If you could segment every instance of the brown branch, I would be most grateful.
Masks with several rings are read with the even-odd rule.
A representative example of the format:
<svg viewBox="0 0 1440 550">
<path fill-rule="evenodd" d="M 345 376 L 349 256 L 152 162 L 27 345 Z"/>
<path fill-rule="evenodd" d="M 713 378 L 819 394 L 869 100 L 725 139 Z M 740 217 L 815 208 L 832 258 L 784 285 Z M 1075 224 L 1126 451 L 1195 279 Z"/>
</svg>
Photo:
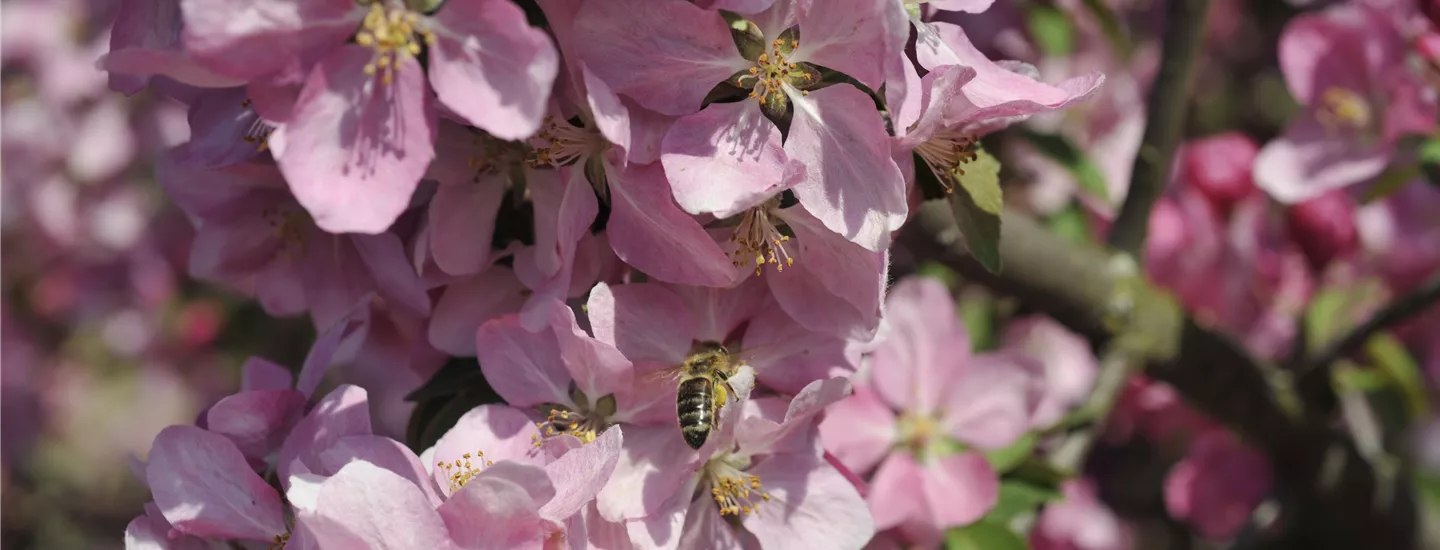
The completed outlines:
<svg viewBox="0 0 1440 550">
<path fill-rule="evenodd" d="M 1002 217 L 1001 256 L 1006 267 L 1002 275 L 989 273 L 968 254 L 948 205 L 943 199 L 924 203 L 899 237 L 902 244 L 917 255 L 945 263 L 972 280 L 1020 299 L 1103 346 L 1120 346 L 1147 364 L 1149 376 L 1173 385 L 1192 405 L 1229 427 L 1267 454 L 1275 466 L 1277 491 L 1286 497 L 1286 522 L 1289 540 L 1309 548 L 1410 548 L 1414 535 L 1415 518 L 1408 492 L 1396 487 L 1361 457 L 1352 441 L 1339 432 L 1301 415 L 1293 392 L 1284 384 L 1284 372 L 1250 358 L 1233 340 L 1195 324 L 1169 296 L 1140 277 L 1114 269 L 1110 256 L 1097 248 L 1069 243 L 1025 215 L 1007 210 Z M 1382 502 L 1384 494 L 1398 497 Z"/>
<path fill-rule="evenodd" d="M 1194 69 L 1210 0 L 1170 0 L 1167 5 L 1162 60 L 1156 80 L 1149 92 L 1146 129 L 1133 166 L 1131 181 L 1124 201 L 1109 236 L 1110 246 L 1140 257 L 1147 234 L 1149 215 L 1154 204 L 1163 191 L 1170 174 L 1173 155 L 1181 139 L 1188 112 L 1187 108 L 1194 77 Z"/>
</svg>

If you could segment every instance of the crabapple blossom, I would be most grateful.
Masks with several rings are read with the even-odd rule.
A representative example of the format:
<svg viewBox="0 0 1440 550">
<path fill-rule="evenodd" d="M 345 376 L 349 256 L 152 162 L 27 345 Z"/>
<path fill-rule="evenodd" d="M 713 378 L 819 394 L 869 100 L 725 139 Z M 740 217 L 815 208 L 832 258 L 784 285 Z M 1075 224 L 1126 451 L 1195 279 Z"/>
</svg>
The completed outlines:
<svg viewBox="0 0 1440 550">
<path fill-rule="evenodd" d="M 1238 442 L 1232 434 L 1219 429 L 1209 431 L 1197 437 L 1190 448 L 1189 455 L 1172 469 L 1165 482 L 1165 498 L 1167 509 L 1175 517 L 1193 524 L 1202 535 L 1214 539 L 1224 539 L 1233 536 L 1248 520 L 1252 511 L 1269 492 L 1271 481 L 1270 466 L 1262 455 Z"/>
</svg>

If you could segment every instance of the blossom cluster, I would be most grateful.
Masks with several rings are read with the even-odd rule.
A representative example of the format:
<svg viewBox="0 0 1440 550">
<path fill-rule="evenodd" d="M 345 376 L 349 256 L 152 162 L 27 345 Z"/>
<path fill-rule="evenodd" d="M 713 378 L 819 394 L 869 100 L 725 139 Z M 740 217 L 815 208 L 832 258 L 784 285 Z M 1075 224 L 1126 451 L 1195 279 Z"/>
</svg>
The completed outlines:
<svg viewBox="0 0 1440 550">
<path fill-rule="evenodd" d="M 913 544 L 936 545 L 946 528 L 974 522 L 996 505 L 1000 475 L 980 451 L 1004 448 L 1034 428 L 1052 425 L 1089 390 L 1082 377 L 1051 396 L 1047 376 L 1076 376 L 1020 351 L 973 356 L 947 290 L 932 282 L 903 282 L 886 301 L 891 240 L 920 196 L 918 164 L 948 192 L 962 185 L 983 134 L 1084 99 L 1104 82 L 1097 72 L 1049 85 L 1028 64 L 988 59 L 956 24 L 930 20 L 937 10 L 984 10 L 968 2 L 631 0 L 257 1 L 123 1 L 100 65 L 118 93 L 147 91 L 188 106 L 189 139 L 164 153 L 155 175 L 195 228 L 190 274 L 245 289 L 272 315 L 307 315 L 321 335 L 297 376 L 261 358 L 246 363 L 243 390 L 211 406 L 195 424 L 167 427 L 137 470 L 155 500 L 126 530 L 128 546 L 171 548 L 244 540 L 296 548 L 425 547 L 861 548 L 881 529 Z M 475 356 L 487 384 L 503 402 L 470 409 L 429 448 L 413 450 L 373 428 L 370 391 L 350 384 L 317 394 L 330 364 L 383 358 L 423 379 L 449 356 Z M 701 377 L 714 399 L 682 436 L 678 368 L 717 346 L 725 364 Z M 1051 325 L 1019 340 L 1047 339 L 1064 330 Z M 895 445 L 867 491 L 863 477 Z"/>
</svg>

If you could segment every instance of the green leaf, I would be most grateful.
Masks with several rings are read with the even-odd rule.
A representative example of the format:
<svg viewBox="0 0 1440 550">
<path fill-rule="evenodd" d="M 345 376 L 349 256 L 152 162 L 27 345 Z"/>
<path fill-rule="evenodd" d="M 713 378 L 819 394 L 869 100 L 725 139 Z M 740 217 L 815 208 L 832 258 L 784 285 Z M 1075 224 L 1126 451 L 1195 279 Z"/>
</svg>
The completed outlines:
<svg viewBox="0 0 1440 550">
<path fill-rule="evenodd" d="M 1011 471 L 1020 465 L 1031 456 L 1038 441 L 1038 435 L 1030 431 L 1007 447 L 986 452 L 985 456 L 995 470 L 1001 474 Z"/>
<path fill-rule="evenodd" d="M 1031 4 L 1027 14 L 1027 24 L 1031 35 L 1034 39 L 1042 52 L 1049 56 L 1066 56 L 1072 53 L 1075 39 L 1073 28 L 1067 16 L 1059 9 L 1050 4 Z"/>
<path fill-rule="evenodd" d="M 1049 158 L 1060 164 L 1070 172 L 1082 189 L 1103 200 L 1109 201 L 1107 184 L 1097 165 L 1078 147 L 1067 138 L 1058 134 L 1044 133 L 1026 130 L 1022 130 L 1021 135 L 1036 149 Z"/>
<path fill-rule="evenodd" d="M 1402 396 L 1407 412 L 1412 420 L 1428 418 L 1431 408 L 1422 372 L 1419 365 L 1396 337 L 1388 333 L 1380 333 L 1370 338 L 1365 345 L 1366 351 L 1373 364 L 1383 373 Z"/>
<path fill-rule="evenodd" d="M 1392 166 L 1381 173 L 1365 191 L 1361 199 L 1361 204 L 1367 204 L 1385 198 L 1414 180 L 1421 175 L 1421 166 L 1408 165 Z"/>
<path fill-rule="evenodd" d="M 1430 183 L 1440 186 L 1440 137 L 1434 137 L 1422 143 L 1417 151 L 1418 158 L 1420 162 L 1420 169 Z"/>
<path fill-rule="evenodd" d="M 917 269 L 916 274 L 920 276 L 935 279 L 945 284 L 947 288 L 955 288 L 959 283 L 959 275 L 955 270 L 940 262 L 932 260 L 927 260 L 920 265 Z"/>
<path fill-rule="evenodd" d="M 994 335 L 996 321 L 995 300 L 993 296 L 981 287 L 970 286 L 961 290 L 957 299 L 959 312 L 969 335 L 973 351 L 978 353 L 994 349 L 996 344 Z"/>
<path fill-rule="evenodd" d="M 962 192 L 951 193 L 951 206 L 962 234 L 971 253 L 985 268 L 993 273 L 998 273 L 1002 267 L 999 249 L 1000 229 L 1000 214 L 1003 207 L 1003 196 L 999 181 L 1000 162 L 983 149 L 976 149 L 976 159 L 964 165 L 964 173 L 957 178 Z"/>
<path fill-rule="evenodd" d="M 1007 524 L 1014 518 L 1023 514 L 1031 512 L 1047 502 L 1061 499 L 1061 493 L 1052 487 L 1031 483 L 1025 480 L 1013 479 L 1007 479 L 1002 481 L 996 506 L 988 513 L 984 521 Z"/>
<path fill-rule="evenodd" d="M 1356 285 L 1324 288 L 1317 292 L 1309 304 L 1305 316 L 1306 352 L 1313 355 L 1355 325 L 1367 310 L 1383 302 L 1385 291 L 1380 282 L 1372 279 Z"/>
<path fill-rule="evenodd" d="M 1009 472 L 1009 477 L 1026 481 L 1043 486 L 1057 486 L 1064 481 L 1075 476 L 1074 472 L 1065 471 L 1056 467 L 1049 462 L 1036 455 L 1032 455 Z"/>
<path fill-rule="evenodd" d="M 963 527 L 952 529 L 946 535 L 946 550 L 1028 550 L 1029 546 L 1026 540 L 1004 525 L 982 520 L 982 521 Z"/>
</svg>

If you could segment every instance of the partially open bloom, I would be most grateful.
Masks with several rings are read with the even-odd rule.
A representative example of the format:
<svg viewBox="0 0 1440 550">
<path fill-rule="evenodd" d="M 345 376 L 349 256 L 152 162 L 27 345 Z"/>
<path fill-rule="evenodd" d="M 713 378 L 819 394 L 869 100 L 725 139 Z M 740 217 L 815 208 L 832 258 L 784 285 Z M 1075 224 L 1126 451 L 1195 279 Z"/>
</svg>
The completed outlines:
<svg viewBox="0 0 1440 550">
<path fill-rule="evenodd" d="M 1361 183 L 1381 173 L 1394 158 L 1397 139 L 1407 134 L 1422 134 L 1434 129 L 1437 115 L 1435 93 L 1407 66 L 1404 40 L 1391 17 L 1363 6 L 1341 4 L 1319 13 L 1299 15 L 1287 25 L 1279 45 L 1280 66 L 1291 94 L 1306 108 L 1286 129 L 1283 135 L 1263 147 L 1255 163 L 1255 180 L 1258 186 L 1277 200 L 1288 204 L 1303 201 L 1327 191 Z"/>
<path fill-rule="evenodd" d="M 1042 366 L 1032 357 L 1017 352 L 972 355 L 969 339 L 947 290 L 937 281 L 916 278 L 900 282 L 887 299 L 886 310 L 892 332 L 869 357 L 869 363 L 856 382 L 855 394 L 832 407 L 820 429 L 827 449 L 849 469 L 860 474 L 875 469 L 867 496 L 877 529 L 899 528 L 912 543 L 929 546 L 937 544 L 945 528 L 967 524 L 980 518 L 997 503 L 999 478 L 981 451 L 1002 448 L 1029 431 L 1040 395 Z"/>
<path fill-rule="evenodd" d="M 1036 550 L 1128 550 L 1131 546 L 1131 534 L 1118 517 L 1099 499 L 1094 482 L 1088 479 L 1077 479 L 1064 482 L 1061 487 L 1063 500 L 1048 504 L 1041 513 L 1029 539 L 1032 548 Z"/>
<path fill-rule="evenodd" d="M 1248 521 L 1253 510 L 1270 491 L 1271 483 L 1270 466 L 1262 454 L 1243 445 L 1231 434 L 1221 429 L 1214 429 L 1198 437 L 1192 444 L 1188 456 L 1172 469 L 1165 482 L 1165 504 L 1172 516 L 1190 523 L 1205 537 L 1221 541 L 1232 536 Z"/>
</svg>

